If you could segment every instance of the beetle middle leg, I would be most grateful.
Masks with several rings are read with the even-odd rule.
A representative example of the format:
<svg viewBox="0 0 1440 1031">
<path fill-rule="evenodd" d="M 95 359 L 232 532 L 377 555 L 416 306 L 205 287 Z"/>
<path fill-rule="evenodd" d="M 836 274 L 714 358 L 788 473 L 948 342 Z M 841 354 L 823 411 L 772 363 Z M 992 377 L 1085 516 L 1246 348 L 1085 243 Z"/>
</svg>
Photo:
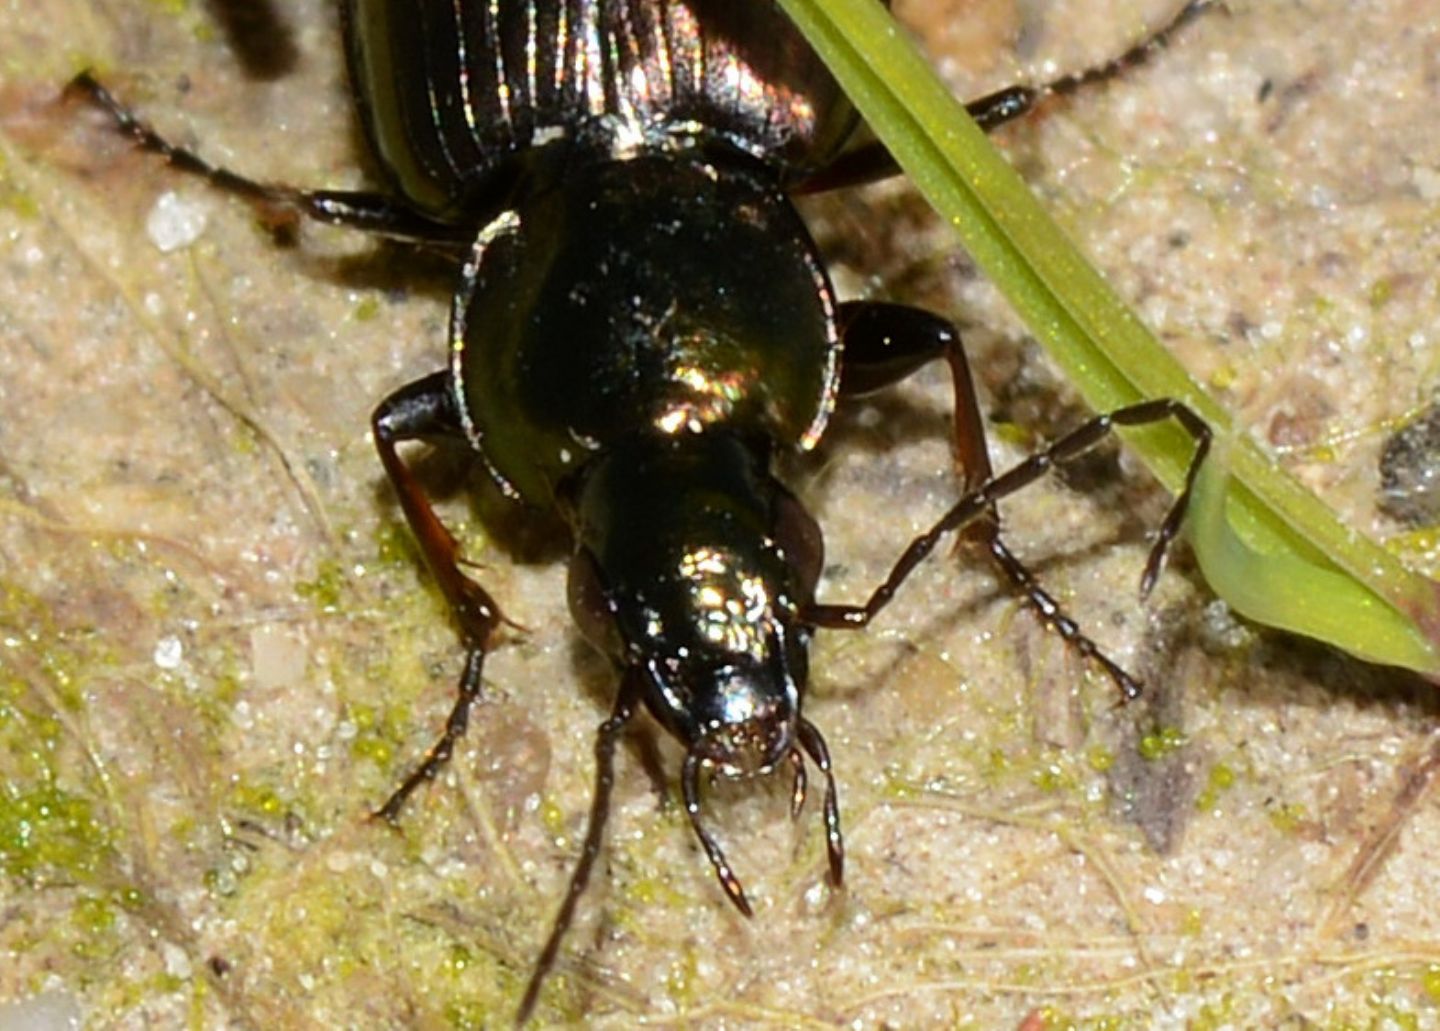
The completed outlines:
<svg viewBox="0 0 1440 1031">
<path fill-rule="evenodd" d="M 496 629 L 503 620 L 499 607 L 484 588 L 460 571 L 458 544 L 435 513 L 418 480 L 398 454 L 397 443 L 409 440 L 458 436 L 462 432 L 447 372 L 438 373 L 404 386 L 381 402 L 372 418 L 373 437 L 383 465 L 398 494 L 400 506 L 430 568 L 455 615 L 468 654 L 457 691 L 458 696 L 441 735 L 423 759 L 374 815 L 392 823 L 407 799 L 421 784 L 433 779 L 450 758 L 456 744 L 466 731 L 470 707 L 479 695 L 484 660 Z"/>
<path fill-rule="evenodd" d="M 1099 416 L 1002 477 L 994 478 L 974 385 L 958 330 L 947 320 L 918 308 L 877 302 L 851 302 L 841 306 L 840 323 L 844 339 L 841 396 L 861 396 L 901 380 L 929 361 L 942 357 L 951 369 L 954 399 L 954 450 L 968 494 L 927 534 L 917 538 L 866 606 L 814 605 L 806 617 L 817 625 L 838 628 L 863 627 L 888 601 L 893 592 L 945 533 L 962 530 L 966 539 L 984 548 L 1026 603 L 1077 652 L 1100 667 L 1128 701 L 1141 695 L 1141 685 L 1097 646 L 1004 542 L 994 502 L 1032 482 L 1054 465 L 1074 459 L 1101 441 L 1115 425 L 1136 425 L 1174 417 L 1197 442 L 1184 488 L 1162 524 L 1142 575 L 1141 592 L 1148 595 L 1185 512 L 1192 484 L 1209 446 L 1210 429 L 1184 405 L 1170 400 L 1146 402 Z"/>
</svg>

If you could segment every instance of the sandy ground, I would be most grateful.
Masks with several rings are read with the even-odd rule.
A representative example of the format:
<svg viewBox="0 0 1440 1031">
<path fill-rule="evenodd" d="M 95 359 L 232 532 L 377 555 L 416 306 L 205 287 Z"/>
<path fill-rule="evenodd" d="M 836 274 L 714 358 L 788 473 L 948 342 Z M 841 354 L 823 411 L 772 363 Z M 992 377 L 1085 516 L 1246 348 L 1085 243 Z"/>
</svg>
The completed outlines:
<svg viewBox="0 0 1440 1031">
<path fill-rule="evenodd" d="M 284 248 L 246 207 L 135 155 L 93 121 L 55 107 L 58 85 L 89 65 L 170 135 L 252 175 L 304 184 L 364 183 L 328 4 L 289 4 L 291 66 L 248 73 L 212 15 L 176 0 L 0 0 L 0 1026 L 191 1027 L 504 1027 L 574 860 L 591 782 L 591 736 L 614 686 L 564 612 L 564 534 L 508 509 L 453 455 L 422 464 L 485 583 L 527 629 L 494 655 L 474 727 L 449 772 L 408 807 L 398 833 L 365 820 L 427 744 L 448 711 L 460 654 L 442 602 L 417 564 L 366 435 L 375 400 L 440 365 L 449 269 L 308 225 Z M 1440 846 L 1440 812 L 1429 789 L 1440 759 L 1431 687 L 1229 619 L 1180 553 L 1147 607 L 1133 588 L 1167 499 L 1123 452 L 1111 452 L 1006 507 L 1012 541 L 1113 655 L 1147 680 L 1148 700 L 1126 709 L 980 566 L 931 561 L 868 634 L 819 638 L 808 714 L 827 733 L 840 778 L 850 860 L 844 894 L 829 892 L 816 810 L 790 824 L 783 783 L 715 787 L 711 815 L 758 908 L 747 923 L 724 902 L 670 792 L 645 774 L 641 747 L 624 750 L 608 849 L 536 1022 L 703 1027 L 1440 1027 L 1440 912 L 1430 858 Z M 1428 534 L 1381 512 L 1378 460 L 1386 439 L 1429 405 L 1440 354 L 1436 271 L 1440 250 L 1440 5 L 1433 0 L 1236 0 L 1123 81 L 1047 109 L 1002 141 L 1057 215 L 1200 380 L 1355 527 L 1424 561 Z M 807 205 L 843 290 L 920 303 L 953 316 L 967 333 L 1002 466 L 1085 412 L 904 182 Z M 951 497 L 945 380 L 937 371 L 846 414 L 794 481 L 827 530 L 827 597 L 857 598 Z M 1103 60 L 1168 16 L 1157 0 L 913 0 L 900 6 L 964 96 Z"/>
</svg>

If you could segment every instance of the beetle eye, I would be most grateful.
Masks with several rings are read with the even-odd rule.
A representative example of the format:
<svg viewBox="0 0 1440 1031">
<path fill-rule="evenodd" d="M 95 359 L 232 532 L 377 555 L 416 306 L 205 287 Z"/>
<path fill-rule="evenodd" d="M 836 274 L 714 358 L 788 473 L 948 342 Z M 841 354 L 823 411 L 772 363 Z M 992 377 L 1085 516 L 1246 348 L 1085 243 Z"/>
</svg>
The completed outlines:
<svg viewBox="0 0 1440 1031">
<path fill-rule="evenodd" d="M 795 572 L 804 595 L 809 596 L 817 583 L 823 566 L 824 552 L 823 534 L 818 524 L 794 495 L 777 484 L 772 527 L 773 536 L 784 554 L 786 562 Z"/>
<path fill-rule="evenodd" d="M 582 633 L 591 644 L 613 658 L 621 659 L 623 650 L 623 643 L 615 621 L 613 606 L 605 586 L 597 563 L 588 549 L 580 547 L 569 564 L 567 588 L 568 602 L 572 617 Z"/>
</svg>

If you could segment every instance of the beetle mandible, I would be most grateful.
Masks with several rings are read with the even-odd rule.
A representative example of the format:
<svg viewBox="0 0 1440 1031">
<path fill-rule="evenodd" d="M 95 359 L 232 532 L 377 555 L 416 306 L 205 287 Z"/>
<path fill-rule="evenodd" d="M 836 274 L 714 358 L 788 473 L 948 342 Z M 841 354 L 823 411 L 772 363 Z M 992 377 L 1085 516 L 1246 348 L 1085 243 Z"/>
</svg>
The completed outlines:
<svg viewBox="0 0 1440 1031">
<path fill-rule="evenodd" d="M 960 334 L 942 317 L 897 303 L 840 302 L 789 195 L 863 182 L 896 171 L 879 144 L 846 149 L 857 117 L 826 69 L 771 0 L 533 0 L 494 4 L 463 0 L 345 0 L 344 23 L 352 83 L 366 137 L 392 188 L 390 193 L 303 190 L 254 182 L 168 143 L 84 73 L 71 86 L 101 106 L 138 145 L 245 198 L 446 252 L 460 267 L 451 310 L 448 367 L 391 393 L 372 415 L 373 440 L 409 525 L 455 616 L 466 651 L 457 698 L 441 737 L 375 815 L 393 822 L 413 790 L 436 776 L 461 738 L 503 615 L 492 595 L 460 568 L 459 551 L 397 447 L 405 441 L 451 437 L 467 442 L 509 498 L 560 514 L 571 530 L 570 608 L 583 634 L 615 663 L 620 687 L 596 738 L 596 788 L 580 858 L 521 1001 L 519 1020 L 529 1017 L 601 849 L 618 738 L 642 705 L 686 750 L 679 778 L 687 816 L 728 898 L 746 916 L 752 909 L 740 880 L 700 817 L 701 772 L 741 778 L 789 768 L 795 812 L 805 801 L 807 758 L 823 775 L 829 882 L 842 883 L 844 856 L 835 778 L 823 734 L 804 716 L 809 641 L 817 629 L 863 629 L 944 537 L 962 533 L 984 549 L 1037 614 L 1133 698 L 1141 685 L 1092 643 L 1004 544 L 995 503 L 1100 442 L 1115 427 L 1175 418 L 1197 443 L 1185 484 L 1160 528 L 1142 577 L 1142 595 L 1155 582 L 1211 438 L 1205 424 L 1180 402 L 1156 399 L 1099 416 L 1002 475 L 993 475 Z M 955 396 L 954 445 L 967 493 L 909 546 L 863 605 L 816 601 L 824 549 L 821 529 L 772 469 L 777 452 L 813 450 L 837 404 L 892 384 L 936 358 L 949 363 Z M 1168 26 L 1115 61 L 1040 88 L 1010 87 L 968 105 L 987 130 L 1026 113 L 1040 98 L 1110 77 L 1144 58 L 1209 1 L 1193 0 Z"/>
</svg>

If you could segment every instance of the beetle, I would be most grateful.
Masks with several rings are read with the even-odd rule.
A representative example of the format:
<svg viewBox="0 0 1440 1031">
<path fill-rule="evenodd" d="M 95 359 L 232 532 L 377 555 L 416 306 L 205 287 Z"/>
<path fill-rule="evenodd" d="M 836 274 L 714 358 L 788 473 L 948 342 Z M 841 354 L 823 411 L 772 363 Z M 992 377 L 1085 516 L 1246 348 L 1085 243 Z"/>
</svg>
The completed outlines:
<svg viewBox="0 0 1440 1031">
<path fill-rule="evenodd" d="M 822 774 L 829 883 L 841 885 L 845 858 L 835 775 L 822 732 L 804 716 L 809 642 L 817 630 L 865 628 L 942 539 L 960 534 L 985 550 L 1032 609 L 1133 699 L 1142 687 L 1082 632 L 1004 543 L 995 504 L 1124 427 L 1174 418 L 1196 441 L 1185 482 L 1157 534 L 1141 579 L 1142 596 L 1154 585 L 1211 441 L 1207 425 L 1177 400 L 1151 400 L 1096 417 L 1000 476 L 990 467 L 978 403 L 958 331 L 941 316 L 901 304 L 839 300 L 790 195 L 859 182 L 895 171 L 878 144 L 846 149 L 857 119 L 831 75 L 769 0 L 534 0 L 502 4 L 453 0 L 347 0 L 342 11 L 352 85 L 366 138 L 391 187 L 388 193 L 294 189 L 250 180 L 169 143 L 83 72 L 71 87 L 105 110 L 137 145 L 243 198 L 442 251 L 458 264 L 444 369 L 392 392 L 372 414 L 372 438 L 407 521 L 455 617 L 466 653 L 455 702 L 441 736 L 375 815 L 393 823 L 412 792 L 439 773 L 463 734 L 503 617 L 499 603 L 461 567 L 459 550 L 398 447 L 409 440 L 461 439 L 511 500 L 560 514 L 573 536 L 568 602 L 580 630 L 620 672 L 614 704 L 596 733 L 596 784 L 580 857 L 521 1000 L 518 1020 L 531 1014 L 602 846 L 619 737 L 642 707 L 686 749 L 679 780 L 686 813 L 727 897 L 746 916 L 753 912 L 742 883 L 701 818 L 701 773 L 739 779 L 789 769 L 794 813 L 807 797 L 807 759 Z M 824 555 L 821 529 L 773 469 L 778 453 L 813 451 L 837 405 L 893 384 L 934 359 L 948 362 L 955 399 L 953 442 L 967 492 L 926 532 L 912 540 L 884 580 L 861 605 L 816 600 Z M 1111 77 L 1148 55 L 1209 1 L 1193 0 L 1168 26 L 1116 60 L 1038 89 L 1012 86 L 970 104 L 987 130 L 1026 113 L 1042 98 Z"/>
</svg>

